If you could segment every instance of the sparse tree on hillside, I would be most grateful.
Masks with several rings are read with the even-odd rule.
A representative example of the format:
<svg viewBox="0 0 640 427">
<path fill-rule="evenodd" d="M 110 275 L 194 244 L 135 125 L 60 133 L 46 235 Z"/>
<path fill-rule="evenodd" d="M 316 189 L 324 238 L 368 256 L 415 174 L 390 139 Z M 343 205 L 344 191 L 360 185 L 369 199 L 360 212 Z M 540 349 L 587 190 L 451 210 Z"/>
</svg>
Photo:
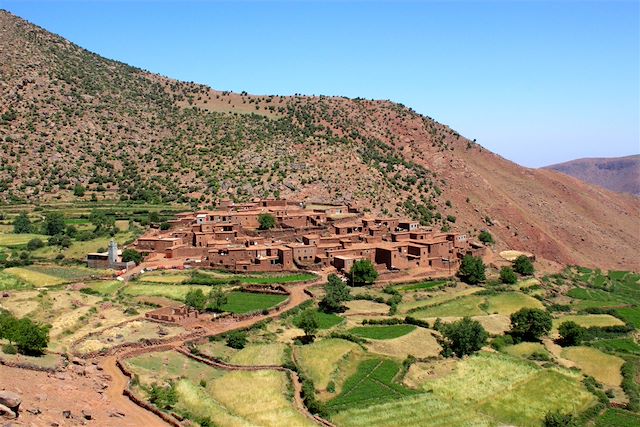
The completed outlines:
<svg viewBox="0 0 640 427">
<path fill-rule="evenodd" d="M 375 268 L 371 261 L 367 259 L 363 259 L 354 262 L 349 274 L 350 282 L 352 286 L 363 286 L 373 284 L 378 277 L 378 273 Z"/>
<path fill-rule="evenodd" d="M 488 334 L 479 322 L 466 317 L 458 321 L 452 323 L 441 325 L 440 331 L 444 337 L 442 354 L 446 356 L 453 354 L 459 357 L 471 354 L 481 349 L 487 342 Z"/>
<path fill-rule="evenodd" d="M 34 238 L 29 241 L 26 246 L 29 251 L 33 251 L 40 248 L 44 247 L 44 242 L 38 238 Z"/>
<path fill-rule="evenodd" d="M 524 255 L 519 255 L 516 259 L 514 263 L 513 268 L 516 272 L 522 275 L 533 275 L 534 271 L 534 267 L 532 262 L 528 257 Z"/>
<path fill-rule="evenodd" d="M 493 244 L 494 242 L 493 236 L 487 230 L 483 230 L 479 233 L 478 238 L 482 243 L 487 244 Z"/>
<path fill-rule="evenodd" d="M 187 292 L 185 299 L 185 304 L 188 306 L 200 311 L 204 309 L 207 302 L 207 298 L 201 289 L 192 289 Z"/>
<path fill-rule="evenodd" d="M 209 293 L 208 300 L 207 309 L 212 311 L 219 312 L 223 312 L 223 306 L 229 301 L 226 295 L 221 289 L 216 287 L 211 289 Z"/>
<path fill-rule="evenodd" d="M 75 197 L 83 197 L 85 194 L 85 189 L 82 185 L 78 184 L 76 185 L 75 185 L 73 193 Z"/>
<path fill-rule="evenodd" d="M 575 346 L 580 345 L 585 336 L 586 330 L 585 328 L 572 321 L 565 321 L 559 326 L 558 331 L 560 336 L 560 340 L 563 346 Z"/>
<path fill-rule="evenodd" d="M 52 236 L 63 234 L 65 230 L 65 226 L 64 215 L 60 212 L 50 212 L 45 215 L 44 223 L 42 227 L 43 229 L 43 233 Z"/>
<path fill-rule="evenodd" d="M 350 291 L 347 285 L 335 274 L 328 275 L 328 282 L 325 288 L 326 296 L 320 301 L 320 306 L 324 312 L 340 312 L 343 308 L 342 304 L 350 298 Z"/>
<path fill-rule="evenodd" d="M 485 272 L 485 265 L 480 257 L 475 257 L 470 255 L 466 255 L 463 259 L 458 273 L 459 277 L 465 282 L 469 284 L 477 284 L 484 281 L 486 279 Z"/>
<path fill-rule="evenodd" d="M 33 232 L 33 227 L 31 222 L 26 213 L 22 212 L 14 219 L 13 223 L 14 233 L 21 234 L 27 234 Z"/>
<path fill-rule="evenodd" d="M 541 309 L 529 308 L 523 308 L 510 316 L 511 322 L 511 334 L 516 340 L 527 341 L 537 341 L 544 335 L 548 334 L 552 327 L 552 316 L 546 311 Z"/>
<path fill-rule="evenodd" d="M 304 331 L 306 337 L 310 337 L 314 335 L 318 329 L 319 325 L 316 315 L 312 310 L 307 310 L 302 313 L 299 319 L 296 326 L 300 328 Z"/>
</svg>

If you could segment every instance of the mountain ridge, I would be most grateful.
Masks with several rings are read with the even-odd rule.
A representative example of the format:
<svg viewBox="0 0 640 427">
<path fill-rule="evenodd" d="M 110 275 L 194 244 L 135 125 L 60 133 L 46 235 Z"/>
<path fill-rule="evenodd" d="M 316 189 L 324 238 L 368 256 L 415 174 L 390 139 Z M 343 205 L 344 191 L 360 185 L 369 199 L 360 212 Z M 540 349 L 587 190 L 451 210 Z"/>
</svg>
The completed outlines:
<svg viewBox="0 0 640 427">
<path fill-rule="evenodd" d="M 613 191 L 640 196 L 640 154 L 626 156 L 602 158 L 604 157 L 590 158 L 582 158 L 547 166 L 543 168 L 553 170 L 561 173 L 575 177 L 585 182 L 603 187 Z"/>
<path fill-rule="evenodd" d="M 638 198 L 617 194 L 555 172 L 521 167 L 461 136 L 454 130 L 395 102 L 333 97 L 254 95 L 215 90 L 200 84 L 181 82 L 101 57 L 6 12 L 0 12 L 0 98 L 4 107 L 0 112 L 0 199 L 7 203 L 74 199 L 73 187 L 80 184 L 100 197 L 150 201 L 178 201 L 208 207 L 220 198 L 284 197 L 347 202 L 376 213 L 410 216 L 436 228 L 456 227 L 475 236 L 484 227 L 498 238 L 498 247 L 527 250 L 554 262 L 640 270 L 636 256 L 640 239 L 637 223 L 640 207 Z"/>
</svg>

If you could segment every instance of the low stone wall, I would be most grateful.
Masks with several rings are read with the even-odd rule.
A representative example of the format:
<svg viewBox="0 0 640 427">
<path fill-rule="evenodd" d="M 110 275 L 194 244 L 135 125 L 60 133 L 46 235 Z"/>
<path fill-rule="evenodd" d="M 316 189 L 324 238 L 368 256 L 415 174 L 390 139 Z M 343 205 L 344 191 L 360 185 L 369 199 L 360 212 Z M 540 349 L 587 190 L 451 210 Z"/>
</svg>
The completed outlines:
<svg viewBox="0 0 640 427">
<path fill-rule="evenodd" d="M 52 373 L 64 371 L 67 365 L 66 361 L 61 365 L 54 367 L 45 367 L 32 364 L 27 362 L 23 363 L 14 361 L 10 361 L 2 358 L 0 358 L 0 365 L 16 368 Z"/>
<path fill-rule="evenodd" d="M 144 409 L 153 413 L 173 427 L 183 427 L 183 425 L 179 419 L 162 411 L 154 405 L 151 404 L 137 397 L 130 389 L 131 378 L 134 376 L 118 358 L 116 365 L 125 376 L 129 378 L 128 386 L 123 390 L 123 394 L 127 397 L 134 403 Z"/>
</svg>

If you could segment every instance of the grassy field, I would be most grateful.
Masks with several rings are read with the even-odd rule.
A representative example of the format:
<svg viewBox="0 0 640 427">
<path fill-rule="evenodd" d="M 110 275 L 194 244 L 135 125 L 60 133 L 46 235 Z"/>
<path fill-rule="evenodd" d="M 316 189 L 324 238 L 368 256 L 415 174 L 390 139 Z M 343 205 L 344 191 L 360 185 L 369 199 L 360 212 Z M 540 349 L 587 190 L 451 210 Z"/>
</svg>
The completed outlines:
<svg viewBox="0 0 640 427">
<path fill-rule="evenodd" d="M 319 390 L 325 390 L 328 384 L 332 379 L 344 363 L 348 355 L 362 353 L 362 349 L 357 344 L 344 340 L 331 338 L 316 341 L 308 345 L 294 347 L 296 359 L 303 372 L 311 378 L 314 382 L 315 387 Z"/>
<path fill-rule="evenodd" d="M 192 276 L 188 273 L 177 273 L 155 272 L 149 272 L 143 274 L 139 276 L 138 280 L 141 282 L 146 282 L 168 284 L 178 284 L 182 283 L 190 278 Z"/>
<path fill-rule="evenodd" d="M 573 361 L 585 374 L 593 376 L 597 380 L 607 386 L 614 387 L 620 386 L 622 379 L 621 371 L 620 370 L 624 362 L 622 358 L 604 353 L 597 349 L 590 347 L 581 346 L 577 347 L 571 347 L 565 348 L 562 352 L 562 357 Z"/>
<path fill-rule="evenodd" d="M 542 302 L 528 295 L 518 292 L 503 292 L 492 295 L 468 295 L 458 298 L 450 300 L 440 304 L 432 305 L 421 310 L 412 312 L 413 317 L 420 318 L 478 316 L 489 314 L 498 314 L 507 316 L 523 308 L 543 308 Z"/>
<path fill-rule="evenodd" d="M 315 310 L 314 313 L 316 318 L 318 322 L 318 328 L 322 330 L 325 329 L 329 329 L 341 323 L 345 320 L 344 318 L 335 314 L 329 313 L 325 313 L 319 310 Z M 293 323 L 297 325 L 297 321 L 302 317 L 302 313 L 293 318 Z"/>
<path fill-rule="evenodd" d="M 341 427 L 395 427 L 399 426 L 408 427 L 445 427 L 454 426 L 477 427 L 487 427 L 495 425 L 491 419 L 479 413 L 470 407 L 449 402 L 432 395 L 423 393 L 398 399 L 384 403 L 373 404 L 366 407 L 359 407 L 343 410 L 331 416 L 331 421 Z"/>
<path fill-rule="evenodd" d="M 489 297 L 486 300 L 487 308 L 483 309 L 489 314 L 499 314 L 508 316 L 523 308 L 536 308 L 543 309 L 544 307 L 542 303 L 537 299 L 525 294 L 517 292 L 505 292 Z"/>
<path fill-rule="evenodd" d="M 420 293 L 413 295 L 405 295 L 402 302 L 399 304 L 398 308 L 401 313 L 404 313 L 424 307 L 428 307 L 437 305 L 473 294 L 482 290 L 480 287 L 458 287 L 456 288 L 445 288 L 440 291 L 430 293 L 425 296 Z"/>
<path fill-rule="evenodd" d="M 640 307 L 637 306 L 635 307 L 620 308 L 615 310 L 616 314 L 623 318 L 626 322 L 632 325 L 637 329 L 640 329 Z"/>
<path fill-rule="evenodd" d="M 517 385 L 512 389 L 504 391 L 487 400 L 478 407 L 480 411 L 493 417 L 499 424 L 523 426 L 540 426 L 545 413 L 552 411 L 559 411 L 565 413 L 579 413 L 591 406 L 595 403 L 595 397 L 587 391 L 578 379 L 565 375 L 553 370 L 542 370 L 527 380 Z"/>
<path fill-rule="evenodd" d="M 124 286 L 123 282 L 116 280 L 103 280 L 101 281 L 87 282 L 86 285 L 91 289 L 101 295 L 109 296 L 115 294 L 118 290 Z"/>
<path fill-rule="evenodd" d="M 281 343 L 267 343 L 263 344 L 250 344 L 230 357 L 230 363 L 240 365 L 282 365 L 284 362 L 284 354 L 285 344 Z"/>
<path fill-rule="evenodd" d="M 210 286 L 200 285 L 181 285 L 159 284 L 151 284 L 135 283 L 135 282 L 127 285 L 124 289 L 124 293 L 131 296 L 157 296 L 169 298 L 174 300 L 183 301 L 188 291 L 192 289 L 201 289 L 206 295 L 211 288 Z"/>
<path fill-rule="evenodd" d="M 84 267 L 48 265 L 29 265 L 31 266 L 9 268 L 4 270 L 7 273 L 13 275 L 30 284 L 37 287 L 46 286 L 51 286 L 86 279 L 98 275 L 105 275 L 105 271 L 89 269 Z"/>
<path fill-rule="evenodd" d="M 366 326 L 356 327 L 349 330 L 350 333 L 365 338 L 379 340 L 387 340 L 397 338 L 407 334 L 415 330 L 417 326 L 400 324 L 398 325 Z"/>
<path fill-rule="evenodd" d="M 365 345 L 369 352 L 391 357 L 402 360 L 411 355 L 418 358 L 422 358 L 437 357 L 440 353 L 441 347 L 434 336 L 430 331 L 423 328 L 416 328 L 415 330 L 398 338 L 372 341 Z"/>
<path fill-rule="evenodd" d="M 283 295 L 265 294 L 242 292 L 229 292 L 227 295 L 228 301 L 223 307 L 224 311 L 241 314 L 268 309 L 286 300 L 287 296 Z"/>
<path fill-rule="evenodd" d="M 624 322 L 613 316 L 606 314 L 590 314 L 586 315 L 566 315 L 553 320 L 553 326 L 551 334 L 553 335 L 557 334 L 557 331 L 560 324 L 567 321 L 572 321 L 585 328 L 594 327 L 600 327 L 624 325 Z"/>
<path fill-rule="evenodd" d="M 546 349 L 544 345 L 540 343 L 528 342 L 523 342 L 518 344 L 506 347 L 502 351 L 510 355 L 518 357 L 527 358 L 536 353 L 541 354 L 549 355 L 549 353 Z"/>
<path fill-rule="evenodd" d="M 348 309 L 344 314 L 349 316 L 353 315 L 364 314 L 387 314 L 389 311 L 389 306 L 385 304 L 375 302 L 366 300 L 352 300 L 346 302 L 345 305 Z"/>
<path fill-rule="evenodd" d="M 598 427 L 636 427 L 640 425 L 640 415 L 627 411 L 619 409 L 607 409 L 601 416 L 596 419 L 595 426 Z"/>
<path fill-rule="evenodd" d="M 449 282 L 445 280 L 433 280 L 435 281 L 430 281 L 415 283 L 397 285 L 392 288 L 400 292 L 409 292 L 423 290 L 431 290 L 439 288 L 447 284 Z"/>
<path fill-rule="evenodd" d="M 180 413 L 187 414 L 200 418 L 208 418 L 214 425 L 237 426 L 277 426 L 286 425 L 305 426 L 314 424 L 297 410 L 287 396 L 288 379 L 285 373 L 272 371 L 243 372 L 239 371 L 222 371 L 194 361 L 178 353 L 172 352 L 152 353 L 130 359 L 127 364 L 139 375 L 142 384 L 171 380 L 177 381 L 177 393 L 178 401 L 175 409 Z"/>
<path fill-rule="evenodd" d="M 204 278 L 210 277 L 212 281 L 223 283 L 227 283 L 238 282 L 244 284 L 280 284 L 293 283 L 313 280 L 318 276 L 310 273 L 300 273 L 281 275 L 268 274 L 260 275 L 247 275 L 205 270 L 197 270 L 195 273 Z M 192 273 L 182 272 L 158 271 L 155 271 L 142 274 L 138 280 L 146 282 L 179 284 L 187 281 L 192 277 Z"/>
<path fill-rule="evenodd" d="M 0 270 L 0 291 L 11 290 L 28 289 L 33 286 L 20 278 L 14 275 L 6 273 Z"/>
<path fill-rule="evenodd" d="M 371 359 L 361 362 L 358 367 L 357 372 L 346 381 L 339 396 L 327 403 L 330 410 L 335 411 L 361 406 L 368 405 L 378 402 L 393 399 L 400 398 L 414 394 L 416 392 L 395 382 L 394 380 L 400 369 L 400 365 L 390 360 L 380 359 Z"/>
<path fill-rule="evenodd" d="M 37 234 L 24 234 L 4 233 L 0 233 L 0 246 L 11 247 L 22 246 L 27 244 L 31 240 L 37 238 L 45 242 L 46 242 L 49 236 Z"/>
</svg>

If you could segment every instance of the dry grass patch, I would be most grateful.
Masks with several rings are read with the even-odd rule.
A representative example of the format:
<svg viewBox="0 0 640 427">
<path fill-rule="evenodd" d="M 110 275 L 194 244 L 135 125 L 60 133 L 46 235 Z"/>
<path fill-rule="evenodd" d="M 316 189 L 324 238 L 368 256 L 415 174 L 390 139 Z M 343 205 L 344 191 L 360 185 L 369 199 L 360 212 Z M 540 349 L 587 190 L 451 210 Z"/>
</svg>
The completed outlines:
<svg viewBox="0 0 640 427">
<path fill-rule="evenodd" d="M 191 275 L 187 273 L 180 273 L 158 272 L 149 272 L 141 275 L 138 280 L 142 282 L 153 282 L 157 283 L 178 284 L 183 282 L 191 277 Z"/>
<path fill-rule="evenodd" d="M 600 382 L 608 386 L 619 387 L 622 381 L 621 368 L 624 363 L 622 358 L 604 353 L 597 349 L 590 347 L 581 346 L 565 348 L 562 352 L 562 357 L 572 361 L 586 374 L 592 376 Z"/>
<path fill-rule="evenodd" d="M 472 319 L 478 321 L 490 334 L 497 335 L 503 334 L 511 328 L 511 322 L 509 317 L 505 315 L 499 314 L 491 314 L 493 315 L 477 316 L 473 316 Z"/>
<path fill-rule="evenodd" d="M 482 290 L 480 287 L 467 287 L 469 286 L 459 284 L 455 287 L 447 287 L 442 290 L 434 292 L 424 292 L 408 293 L 403 296 L 403 302 L 398 306 L 399 312 L 406 313 L 407 311 L 421 307 L 427 307 L 444 303 L 454 299 L 466 296 L 471 295 Z"/>
<path fill-rule="evenodd" d="M 417 362 L 412 364 L 403 379 L 403 384 L 414 389 L 422 388 L 422 385 L 429 381 L 430 381 L 449 375 L 454 369 L 459 360 L 448 357 L 447 359 L 441 359 L 424 362 Z"/>
<path fill-rule="evenodd" d="M 342 362 L 351 354 L 362 354 L 362 348 L 356 344 L 345 340 L 331 338 L 320 340 L 308 345 L 294 347 L 296 360 L 303 371 L 307 375 L 313 380 L 315 385 L 318 390 L 324 390 L 333 377 Z"/>
<path fill-rule="evenodd" d="M 420 358 L 434 357 L 440 355 L 441 347 L 431 332 L 423 328 L 416 328 L 415 330 L 405 335 L 398 338 L 386 340 L 376 340 L 366 344 L 366 348 L 371 352 L 398 358 L 403 359 L 410 355 Z"/>
<path fill-rule="evenodd" d="M 558 328 L 563 322 L 572 321 L 585 328 L 594 327 L 623 326 L 624 322 L 617 318 L 608 314 L 590 314 L 586 315 L 567 315 L 553 320 L 552 336 L 558 336 Z"/>
<path fill-rule="evenodd" d="M 182 327 L 166 325 L 162 325 L 144 320 L 135 320 L 122 325 L 115 327 L 108 328 L 102 331 L 96 336 L 83 341 L 76 346 L 76 351 L 82 353 L 86 353 L 110 348 L 121 344 L 138 342 L 144 339 L 149 339 L 168 338 L 179 335 L 185 331 Z"/>
<path fill-rule="evenodd" d="M 226 373 L 208 384 L 207 390 L 211 397 L 220 403 L 232 413 L 247 420 L 253 424 L 263 426 L 316 426 L 313 422 L 300 413 L 294 405 L 287 397 L 288 384 L 289 380 L 285 373 L 276 371 L 234 371 Z"/>
<path fill-rule="evenodd" d="M 231 364 L 246 365 L 282 365 L 284 361 L 284 350 L 286 345 L 282 343 L 268 343 L 266 344 L 251 344 L 233 355 L 230 359 Z"/>
<path fill-rule="evenodd" d="M 389 311 L 389 306 L 385 304 L 375 302 L 366 300 L 354 300 L 346 302 L 345 306 L 349 309 L 343 314 L 347 316 L 367 314 L 387 314 Z"/>
</svg>

